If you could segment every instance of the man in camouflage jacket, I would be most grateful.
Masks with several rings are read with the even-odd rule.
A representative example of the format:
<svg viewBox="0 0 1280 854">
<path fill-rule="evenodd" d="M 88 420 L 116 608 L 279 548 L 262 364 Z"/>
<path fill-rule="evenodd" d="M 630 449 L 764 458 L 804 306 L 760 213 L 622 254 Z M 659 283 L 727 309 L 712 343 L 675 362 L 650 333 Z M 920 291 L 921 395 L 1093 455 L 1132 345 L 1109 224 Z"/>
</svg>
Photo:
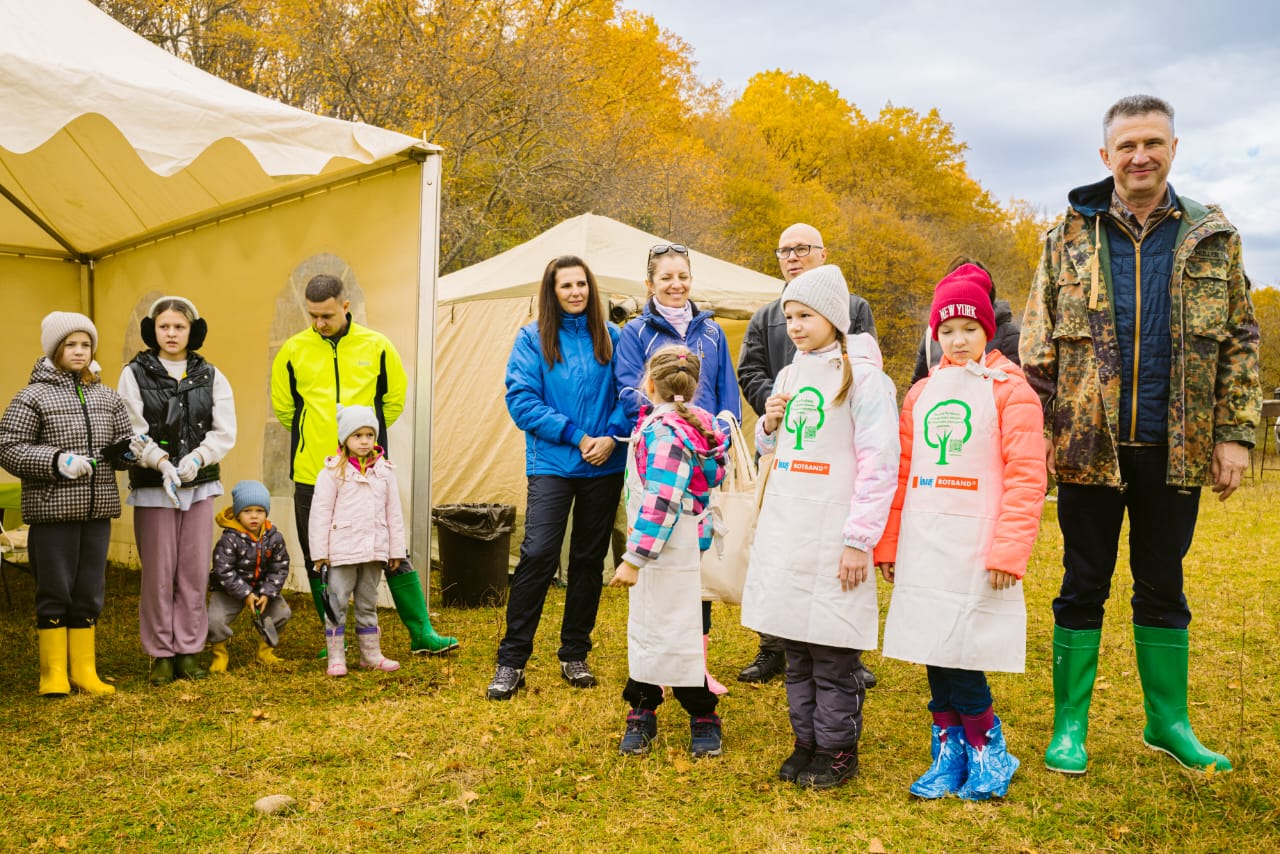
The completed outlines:
<svg viewBox="0 0 1280 854">
<path fill-rule="evenodd" d="M 1105 115 L 1102 157 L 1113 177 L 1072 191 L 1064 220 L 1050 231 L 1026 307 L 1020 349 L 1023 370 L 1045 406 L 1046 466 L 1057 478 L 1065 573 L 1054 607 L 1055 732 L 1045 757 L 1049 770 L 1082 775 L 1086 766 L 1085 737 L 1104 609 L 1115 567 L 1121 524 L 1129 513 L 1135 646 L 1148 717 L 1143 741 L 1189 768 L 1222 772 L 1232 768 L 1226 758 L 1203 747 L 1192 732 L 1186 714 L 1189 609 L 1183 591 L 1182 561 L 1193 539 L 1201 486 L 1210 485 L 1223 501 L 1240 485 L 1260 414 L 1259 333 L 1242 264 L 1240 236 L 1219 210 L 1176 195 L 1166 179 L 1177 148 L 1171 107 L 1148 95 L 1119 100 Z"/>
</svg>

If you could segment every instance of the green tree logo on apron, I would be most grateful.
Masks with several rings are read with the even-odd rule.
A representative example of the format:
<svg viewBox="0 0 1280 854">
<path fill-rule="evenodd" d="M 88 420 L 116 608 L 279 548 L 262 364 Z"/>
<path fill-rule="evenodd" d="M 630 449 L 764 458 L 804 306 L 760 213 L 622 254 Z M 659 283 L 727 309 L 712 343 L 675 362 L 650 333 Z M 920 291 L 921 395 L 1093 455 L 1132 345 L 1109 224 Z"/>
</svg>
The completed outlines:
<svg viewBox="0 0 1280 854">
<path fill-rule="evenodd" d="M 788 402 L 784 416 L 784 425 L 787 431 L 795 434 L 794 450 L 803 450 L 803 443 L 814 439 L 825 421 L 824 400 L 823 396 L 815 387 L 803 387 Z"/>
<path fill-rule="evenodd" d="M 948 453 L 954 455 L 961 452 L 964 444 L 969 440 L 972 432 L 971 421 L 971 408 L 964 402 L 957 399 L 950 399 L 938 403 L 927 412 L 924 418 L 923 430 L 925 442 L 929 447 L 939 449 L 938 465 L 948 465 Z"/>
</svg>

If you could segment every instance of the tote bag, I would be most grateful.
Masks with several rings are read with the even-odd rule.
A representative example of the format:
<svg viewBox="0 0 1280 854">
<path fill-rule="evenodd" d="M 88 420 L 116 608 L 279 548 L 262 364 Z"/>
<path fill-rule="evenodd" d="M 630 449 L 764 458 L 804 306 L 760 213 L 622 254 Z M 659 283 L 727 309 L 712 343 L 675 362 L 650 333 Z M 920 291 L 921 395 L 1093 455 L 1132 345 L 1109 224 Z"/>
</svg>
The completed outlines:
<svg viewBox="0 0 1280 854">
<path fill-rule="evenodd" d="M 715 535 L 713 547 L 702 554 L 701 562 L 702 596 L 704 600 L 740 604 L 748 566 L 750 551 L 759 508 L 756 471 L 739 423 L 725 412 L 719 419 L 727 422 L 732 441 L 724 479 L 719 487 L 711 492 L 709 509 Z"/>
</svg>

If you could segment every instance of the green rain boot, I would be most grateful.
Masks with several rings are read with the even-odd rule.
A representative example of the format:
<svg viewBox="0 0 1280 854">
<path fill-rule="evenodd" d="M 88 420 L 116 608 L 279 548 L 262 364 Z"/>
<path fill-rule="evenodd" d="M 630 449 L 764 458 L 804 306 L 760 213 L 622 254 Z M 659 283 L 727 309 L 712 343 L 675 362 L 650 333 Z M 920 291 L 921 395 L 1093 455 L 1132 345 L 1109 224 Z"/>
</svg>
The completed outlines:
<svg viewBox="0 0 1280 854">
<path fill-rule="evenodd" d="M 410 571 L 394 576 L 388 576 L 386 580 L 400 618 L 408 630 L 411 638 L 411 650 L 413 654 L 442 654 L 458 648 L 459 644 L 456 638 L 442 636 L 436 633 L 431 624 L 421 583 L 416 571 Z"/>
<path fill-rule="evenodd" d="M 1055 711 L 1053 736 L 1044 757 L 1046 767 L 1052 771 L 1072 775 L 1085 774 L 1088 756 L 1085 747 L 1088 725 L 1088 716 L 1098 663 L 1101 630 L 1072 630 L 1055 625 L 1053 636 L 1053 676 Z"/>
<path fill-rule="evenodd" d="M 1226 757 L 1205 748 L 1195 736 L 1188 718 L 1188 630 L 1134 625 L 1136 657 L 1143 690 L 1147 723 L 1143 735 L 1144 743 L 1150 748 L 1168 754 L 1184 767 L 1192 770 L 1222 773 L 1232 771 L 1232 766 Z"/>
<path fill-rule="evenodd" d="M 309 585 L 313 600 L 322 628 L 326 625 L 325 601 L 327 594 L 327 585 L 319 578 L 308 577 Z M 326 659 L 328 653 L 327 646 L 320 649 L 316 656 L 317 659 Z"/>
</svg>

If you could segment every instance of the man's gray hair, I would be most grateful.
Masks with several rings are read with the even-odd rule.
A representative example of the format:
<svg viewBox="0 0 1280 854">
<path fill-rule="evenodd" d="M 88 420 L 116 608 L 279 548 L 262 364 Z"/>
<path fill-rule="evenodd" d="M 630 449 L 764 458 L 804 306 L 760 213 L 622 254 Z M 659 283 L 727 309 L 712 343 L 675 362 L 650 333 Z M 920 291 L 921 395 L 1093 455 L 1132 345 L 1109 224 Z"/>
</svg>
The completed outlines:
<svg viewBox="0 0 1280 854">
<path fill-rule="evenodd" d="M 1105 113 L 1103 126 L 1104 134 L 1104 146 L 1109 134 L 1110 126 L 1117 117 L 1130 117 L 1146 115 L 1152 113 L 1158 113 L 1167 117 L 1172 131 L 1174 123 L 1174 111 L 1171 105 L 1162 99 L 1155 96 L 1143 94 L 1136 94 L 1122 98 L 1112 105 Z"/>
<path fill-rule="evenodd" d="M 306 285 L 304 296 L 307 301 L 315 303 L 321 303 L 333 298 L 342 301 L 345 293 L 345 286 L 341 279 L 335 276 L 327 274 L 319 274 L 312 277 Z"/>
</svg>

